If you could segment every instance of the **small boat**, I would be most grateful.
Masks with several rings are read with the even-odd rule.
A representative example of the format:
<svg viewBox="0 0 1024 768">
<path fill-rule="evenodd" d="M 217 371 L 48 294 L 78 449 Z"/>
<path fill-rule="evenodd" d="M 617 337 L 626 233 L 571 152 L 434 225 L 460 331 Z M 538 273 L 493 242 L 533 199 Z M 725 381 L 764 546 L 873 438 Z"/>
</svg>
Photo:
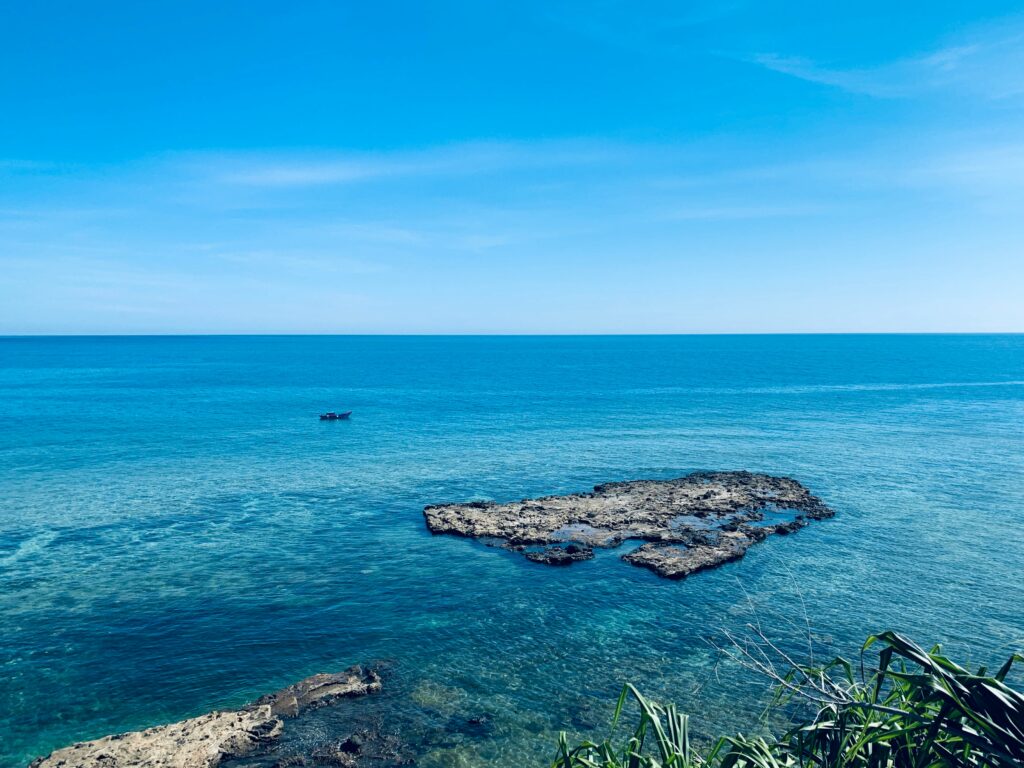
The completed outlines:
<svg viewBox="0 0 1024 768">
<path fill-rule="evenodd" d="M 320 414 L 319 419 L 331 421 L 336 420 L 347 420 L 351 415 L 352 411 L 338 413 L 336 412 L 329 412 Z"/>
</svg>

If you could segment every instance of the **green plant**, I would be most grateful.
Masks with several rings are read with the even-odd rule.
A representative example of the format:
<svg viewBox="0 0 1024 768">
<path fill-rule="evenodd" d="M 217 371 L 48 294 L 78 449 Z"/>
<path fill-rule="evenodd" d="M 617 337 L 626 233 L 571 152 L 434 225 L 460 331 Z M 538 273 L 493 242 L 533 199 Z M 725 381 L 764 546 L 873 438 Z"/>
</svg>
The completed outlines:
<svg viewBox="0 0 1024 768">
<path fill-rule="evenodd" d="M 636 768 L 659 765 L 674 768 L 694 768 L 704 763 L 690 745 L 688 716 L 679 713 L 673 704 L 662 706 L 648 700 L 632 685 L 627 684 L 620 695 L 613 718 L 613 730 L 619 719 L 628 695 L 632 695 L 640 707 L 640 720 L 632 736 L 618 748 L 613 747 L 610 736 L 599 744 L 587 741 L 570 750 L 565 732 L 560 734 L 559 754 L 552 768 Z M 655 743 L 655 755 L 650 754 L 650 739 Z"/>
<path fill-rule="evenodd" d="M 735 736 L 720 739 L 705 757 L 691 747 L 687 716 L 679 713 L 673 705 L 663 706 L 650 701 L 632 686 L 626 684 L 615 708 L 613 732 L 629 696 L 639 704 L 640 719 L 629 739 L 616 746 L 611 735 L 601 743 L 585 742 L 571 748 L 563 732 L 553 768 L 843 768 L 1006 768 L 1024 765 L 1024 695 L 1004 682 L 1014 663 L 1024 659 L 1016 653 L 992 676 L 983 668 L 973 673 L 944 657 L 938 645 L 929 652 L 891 631 L 869 637 L 863 647 L 859 671 L 842 657 L 819 667 L 798 665 L 758 632 L 756 640 L 733 644 L 731 656 L 771 677 L 776 686 L 773 706 L 799 699 L 812 705 L 817 714 L 775 739 Z M 875 645 L 881 646 L 876 667 L 869 673 L 864 670 L 864 654 Z M 780 658 L 789 664 L 788 672 L 778 674 L 775 660 Z"/>
</svg>

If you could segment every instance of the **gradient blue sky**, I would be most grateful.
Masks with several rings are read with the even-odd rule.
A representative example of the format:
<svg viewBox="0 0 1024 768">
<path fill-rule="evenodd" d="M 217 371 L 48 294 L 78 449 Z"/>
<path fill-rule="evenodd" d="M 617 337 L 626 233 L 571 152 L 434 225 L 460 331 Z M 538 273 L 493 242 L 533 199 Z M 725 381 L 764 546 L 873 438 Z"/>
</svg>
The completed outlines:
<svg viewBox="0 0 1024 768">
<path fill-rule="evenodd" d="M 295 332 L 578 332 L 1024 331 L 1024 17 L 1019 2 L 796 3 L 792 2 L 558 3 L 344 2 L 5 2 L 0 5 L 0 333 Z"/>
</svg>

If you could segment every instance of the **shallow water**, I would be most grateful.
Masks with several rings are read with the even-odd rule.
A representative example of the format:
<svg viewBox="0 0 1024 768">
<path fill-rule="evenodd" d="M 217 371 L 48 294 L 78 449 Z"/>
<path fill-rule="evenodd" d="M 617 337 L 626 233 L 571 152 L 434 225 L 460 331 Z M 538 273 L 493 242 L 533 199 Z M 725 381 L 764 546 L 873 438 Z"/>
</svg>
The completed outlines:
<svg viewBox="0 0 1024 768">
<path fill-rule="evenodd" d="M 868 632 L 890 627 L 987 664 L 1024 645 L 1024 336 L 703 336 L 699 337 L 261 337 L 0 339 L 0 764 L 14 766 L 66 743 L 236 705 L 309 674 L 374 659 L 389 660 L 388 694 L 352 709 L 380 712 L 416 746 L 422 765 L 524 765 L 550 757 L 557 729 L 586 730 L 604 721 L 623 680 L 684 706 L 702 733 L 756 728 L 764 683 L 739 669 L 715 667 L 716 654 L 704 639 L 757 618 L 768 633 L 800 652 L 810 631 L 825 650 L 853 655 Z M 565 569 L 545 567 L 475 542 L 427 533 L 420 510 L 427 503 L 573 492 L 607 480 L 674 477 L 696 469 L 746 469 L 795 476 L 836 509 L 837 517 L 754 547 L 742 561 L 675 583 L 621 562 L 615 550 Z M 454 732 L 469 716 L 490 714 L 487 732 Z M 318 422 L 316 413 L 353 408 L 351 422 Z"/>
</svg>

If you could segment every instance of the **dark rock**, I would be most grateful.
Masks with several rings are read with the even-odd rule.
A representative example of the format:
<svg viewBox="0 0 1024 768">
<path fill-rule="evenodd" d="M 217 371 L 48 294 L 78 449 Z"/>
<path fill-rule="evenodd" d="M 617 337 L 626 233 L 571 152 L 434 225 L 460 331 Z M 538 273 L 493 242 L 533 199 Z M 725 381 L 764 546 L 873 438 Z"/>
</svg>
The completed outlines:
<svg viewBox="0 0 1024 768">
<path fill-rule="evenodd" d="M 307 765 L 309 764 L 309 760 L 306 756 L 297 754 L 281 756 L 272 764 L 272 768 L 296 768 Z"/>
<path fill-rule="evenodd" d="M 488 735 L 493 731 L 495 723 L 493 715 L 489 713 L 482 713 L 468 718 L 466 721 L 467 731 L 473 735 L 480 736 Z"/>
<path fill-rule="evenodd" d="M 466 717 L 465 715 L 455 715 L 448 719 L 445 730 L 448 735 L 459 734 L 475 738 L 485 737 L 493 732 L 495 725 L 493 713 L 485 712 Z"/>
<path fill-rule="evenodd" d="M 396 736 L 385 732 L 381 726 L 362 730 L 349 736 L 337 745 L 336 754 L 340 756 L 343 765 L 370 766 L 384 767 L 409 765 L 414 763 L 414 758 L 407 744 Z"/>
<path fill-rule="evenodd" d="M 341 743 L 340 748 L 342 751 L 354 754 L 358 754 L 362 749 L 364 742 L 364 738 L 357 734 L 353 734 L 346 739 Z"/>
<path fill-rule="evenodd" d="M 625 555 L 621 558 L 631 564 L 647 568 L 663 577 L 673 579 L 681 579 L 694 573 L 741 558 L 754 540 L 745 533 L 738 531 L 722 532 L 718 544 L 692 548 L 667 544 L 648 543 Z"/>
<path fill-rule="evenodd" d="M 577 562 L 592 559 L 594 555 L 593 549 L 588 546 L 570 544 L 564 547 L 556 545 L 549 546 L 542 550 L 526 552 L 525 556 L 529 561 L 553 565 L 567 565 Z"/>
<path fill-rule="evenodd" d="M 357 765 L 357 760 L 354 754 L 346 751 L 338 745 L 330 745 L 316 748 L 312 751 L 310 756 L 316 765 L 342 766 L 346 768 Z"/>
<path fill-rule="evenodd" d="M 792 521 L 775 525 L 773 529 L 775 533 L 782 535 L 787 535 L 796 531 L 804 527 L 808 524 L 806 520 L 801 518 L 798 518 Z"/>
<path fill-rule="evenodd" d="M 749 546 L 775 533 L 790 534 L 813 520 L 829 518 L 835 513 L 794 479 L 746 472 L 699 472 L 672 480 L 615 482 L 595 486 L 593 492 L 530 499 L 504 504 L 490 502 L 432 505 L 423 509 L 427 525 L 433 534 L 451 534 L 504 543 L 505 548 L 523 553 L 528 560 L 551 565 L 565 565 L 593 557 L 593 547 L 613 547 L 633 538 L 648 542 L 622 558 L 627 562 L 650 569 L 669 578 L 678 578 L 743 556 Z M 796 521 L 762 526 L 765 510 L 795 510 L 798 514 Z M 543 544 L 543 550 L 528 549 Z"/>
</svg>

